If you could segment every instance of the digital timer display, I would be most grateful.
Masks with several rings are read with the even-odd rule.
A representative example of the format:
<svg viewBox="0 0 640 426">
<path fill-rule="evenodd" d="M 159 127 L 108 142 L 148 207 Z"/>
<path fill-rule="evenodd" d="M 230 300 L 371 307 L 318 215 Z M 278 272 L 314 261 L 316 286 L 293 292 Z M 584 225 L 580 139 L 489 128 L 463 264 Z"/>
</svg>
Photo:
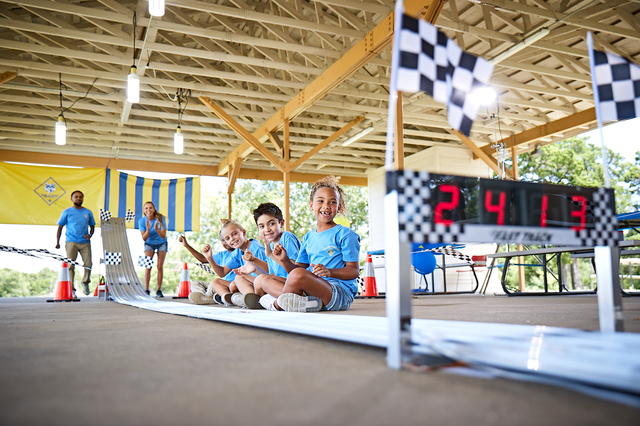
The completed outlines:
<svg viewBox="0 0 640 426">
<path fill-rule="evenodd" d="M 521 226 L 547 228 L 566 228 L 577 230 L 594 227 L 595 219 L 592 206 L 593 195 L 597 188 L 575 187 L 547 184 L 542 184 L 430 174 L 431 179 L 429 183 L 431 194 L 430 204 L 432 210 L 431 223 L 449 226 L 454 223 L 508 226 Z M 610 208 L 614 209 L 612 202 Z"/>
</svg>

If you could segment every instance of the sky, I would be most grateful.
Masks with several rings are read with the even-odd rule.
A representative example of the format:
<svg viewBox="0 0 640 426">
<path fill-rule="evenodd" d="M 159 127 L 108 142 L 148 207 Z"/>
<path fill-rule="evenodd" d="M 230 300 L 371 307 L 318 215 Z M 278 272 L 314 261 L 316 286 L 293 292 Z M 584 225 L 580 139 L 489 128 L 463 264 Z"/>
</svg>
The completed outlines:
<svg viewBox="0 0 640 426">
<path fill-rule="evenodd" d="M 61 239 L 61 249 L 55 249 L 55 241 L 57 226 L 27 225 L 12 225 L 0 224 L 0 245 L 22 248 L 43 248 L 64 255 L 64 230 Z M 605 142 L 608 148 L 623 155 L 627 161 L 634 162 L 635 152 L 640 150 L 640 118 L 608 125 L 603 129 Z M 7 268 L 30 273 L 37 272 L 46 267 L 56 271 L 60 266 L 60 262 L 53 260 L 41 259 L 35 259 L 22 255 L 11 253 L 0 252 L 0 269 Z M 202 176 L 201 181 L 201 187 L 202 193 L 215 193 L 221 188 L 226 187 L 226 178 Z M 144 244 L 139 231 L 134 229 L 127 230 L 129 244 L 134 258 L 143 253 Z M 98 267 L 101 249 L 100 236 L 100 228 L 97 226 L 92 242 L 92 251 L 93 273 L 99 273 Z M 156 173 L 148 173 L 123 170 L 124 172 L 147 178 L 164 179 L 182 177 L 187 175 L 179 175 Z M 600 147 L 600 132 L 596 129 L 579 135 L 589 137 L 589 142 Z M 98 212 L 93 212 L 96 219 Z M 141 269 L 136 265 L 136 269 Z"/>
</svg>

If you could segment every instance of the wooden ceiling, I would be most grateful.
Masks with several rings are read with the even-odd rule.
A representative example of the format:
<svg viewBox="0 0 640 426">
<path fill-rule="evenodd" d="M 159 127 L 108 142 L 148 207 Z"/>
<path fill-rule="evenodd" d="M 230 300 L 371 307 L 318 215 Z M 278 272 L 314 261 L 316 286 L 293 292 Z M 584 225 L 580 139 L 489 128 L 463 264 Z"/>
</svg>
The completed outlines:
<svg viewBox="0 0 640 426">
<path fill-rule="evenodd" d="M 389 32 L 393 0 L 168 0 L 164 17 L 149 18 L 147 1 L 113 0 L 22 0 L 0 2 L 0 75 L 0 143 L 0 160 L 63 164 L 214 175 L 227 175 L 234 164 L 241 165 L 240 177 L 278 178 L 284 170 L 271 162 L 248 139 L 212 112 L 211 103 L 260 143 L 277 160 L 290 164 L 291 180 L 312 180 L 319 174 L 337 174 L 360 181 L 368 170 L 384 165 L 386 124 L 391 52 Z M 584 132 L 596 125 L 585 35 L 592 30 L 597 48 L 640 62 L 640 1 L 545 0 L 406 0 L 407 10 L 414 14 L 422 12 L 466 50 L 488 59 L 499 58 L 491 83 L 499 94 L 499 102 L 482 109 L 466 145 L 448 126 L 445 107 L 423 94 L 403 94 L 404 156 L 435 146 L 472 147 L 495 157 L 494 143 L 500 140 L 522 152 Z M 126 101 L 126 79 L 133 63 L 141 80 L 141 101 L 133 106 Z M 182 92 L 182 128 L 185 140 L 185 154 L 173 154 L 173 136 L 178 123 L 177 93 Z M 60 112 L 60 89 L 67 126 L 67 145 L 54 144 L 54 125 Z M 507 58 L 498 56 L 547 27 L 548 35 Z M 344 147 L 344 140 L 373 125 L 374 131 Z M 335 136 L 312 155 L 303 156 L 331 136 Z M 134 11 L 138 20 L 134 36 Z"/>
</svg>

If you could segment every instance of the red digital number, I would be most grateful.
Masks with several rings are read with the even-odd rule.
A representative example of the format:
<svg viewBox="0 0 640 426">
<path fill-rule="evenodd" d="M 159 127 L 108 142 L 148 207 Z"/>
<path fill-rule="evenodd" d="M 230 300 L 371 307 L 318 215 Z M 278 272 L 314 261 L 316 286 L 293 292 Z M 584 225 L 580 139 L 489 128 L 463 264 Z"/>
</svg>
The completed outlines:
<svg viewBox="0 0 640 426">
<path fill-rule="evenodd" d="M 578 231 L 585 228 L 586 221 L 587 201 L 584 196 L 572 196 L 571 199 L 574 202 L 580 203 L 580 210 L 574 211 L 571 212 L 571 216 L 580 218 L 580 226 L 572 226 L 571 229 Z"/>
<path fill-rule="evenodd" d="M 542 227 L 546 227 L 547 225 L 547 217 L 548 201 L 548 197 L 547 195 L 543 195 L 542 199 L 541 214 L 540 226 Z"/>
<path fill-rule="evenodd" d="M 492 192 L 489 190 L 487 190 L 485 196 L 485 207 L 488 213 L 498 213 L 497 225 L 504 225 L 504 212 L 506 201 L 506 192 L 501 190 L 499 197 L 499 204 L 497 205 L 492 204 Z"/>
<path fill-rule="evenodd" d="M 459 202 L 459 190 L 457 186 L 453 185 L 441 185 L 439 188 L 440 191 L 444 193 L 451 193 L 451 201 L 442 201 L 437 204 L 435 211 L 434 222 L 437 224 L 442 224 L 448 226 L 452 225 L 454 220 L 446 219 L 442 219 L 442 214 L 443 210 L 451 211 L 457 207 Z"/>
</svg>

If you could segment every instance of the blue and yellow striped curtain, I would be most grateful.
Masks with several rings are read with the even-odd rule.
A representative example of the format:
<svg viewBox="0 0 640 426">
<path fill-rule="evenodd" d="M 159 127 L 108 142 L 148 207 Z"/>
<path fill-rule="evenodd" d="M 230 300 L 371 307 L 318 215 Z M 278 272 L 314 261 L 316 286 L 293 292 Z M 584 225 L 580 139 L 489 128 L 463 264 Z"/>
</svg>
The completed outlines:
<svg viewBox="0 0 640 426">
<path fill-rule="evenodd" d="M 127 222 L 127 228 L 137 228 L 138 221 L 143 215 L 143 204 L 147 201 L 152 201 L 159 212 L 167 217 L 168 231 L 200 231 L 200 178 L 196 177 L 164 180 L 143 178 L 109 169 L 106 172 L 104 209 L 110 211 L 114 217 L 125 217 L 128 208 L 135 213 L 135 221 Z"/>
</svg>

